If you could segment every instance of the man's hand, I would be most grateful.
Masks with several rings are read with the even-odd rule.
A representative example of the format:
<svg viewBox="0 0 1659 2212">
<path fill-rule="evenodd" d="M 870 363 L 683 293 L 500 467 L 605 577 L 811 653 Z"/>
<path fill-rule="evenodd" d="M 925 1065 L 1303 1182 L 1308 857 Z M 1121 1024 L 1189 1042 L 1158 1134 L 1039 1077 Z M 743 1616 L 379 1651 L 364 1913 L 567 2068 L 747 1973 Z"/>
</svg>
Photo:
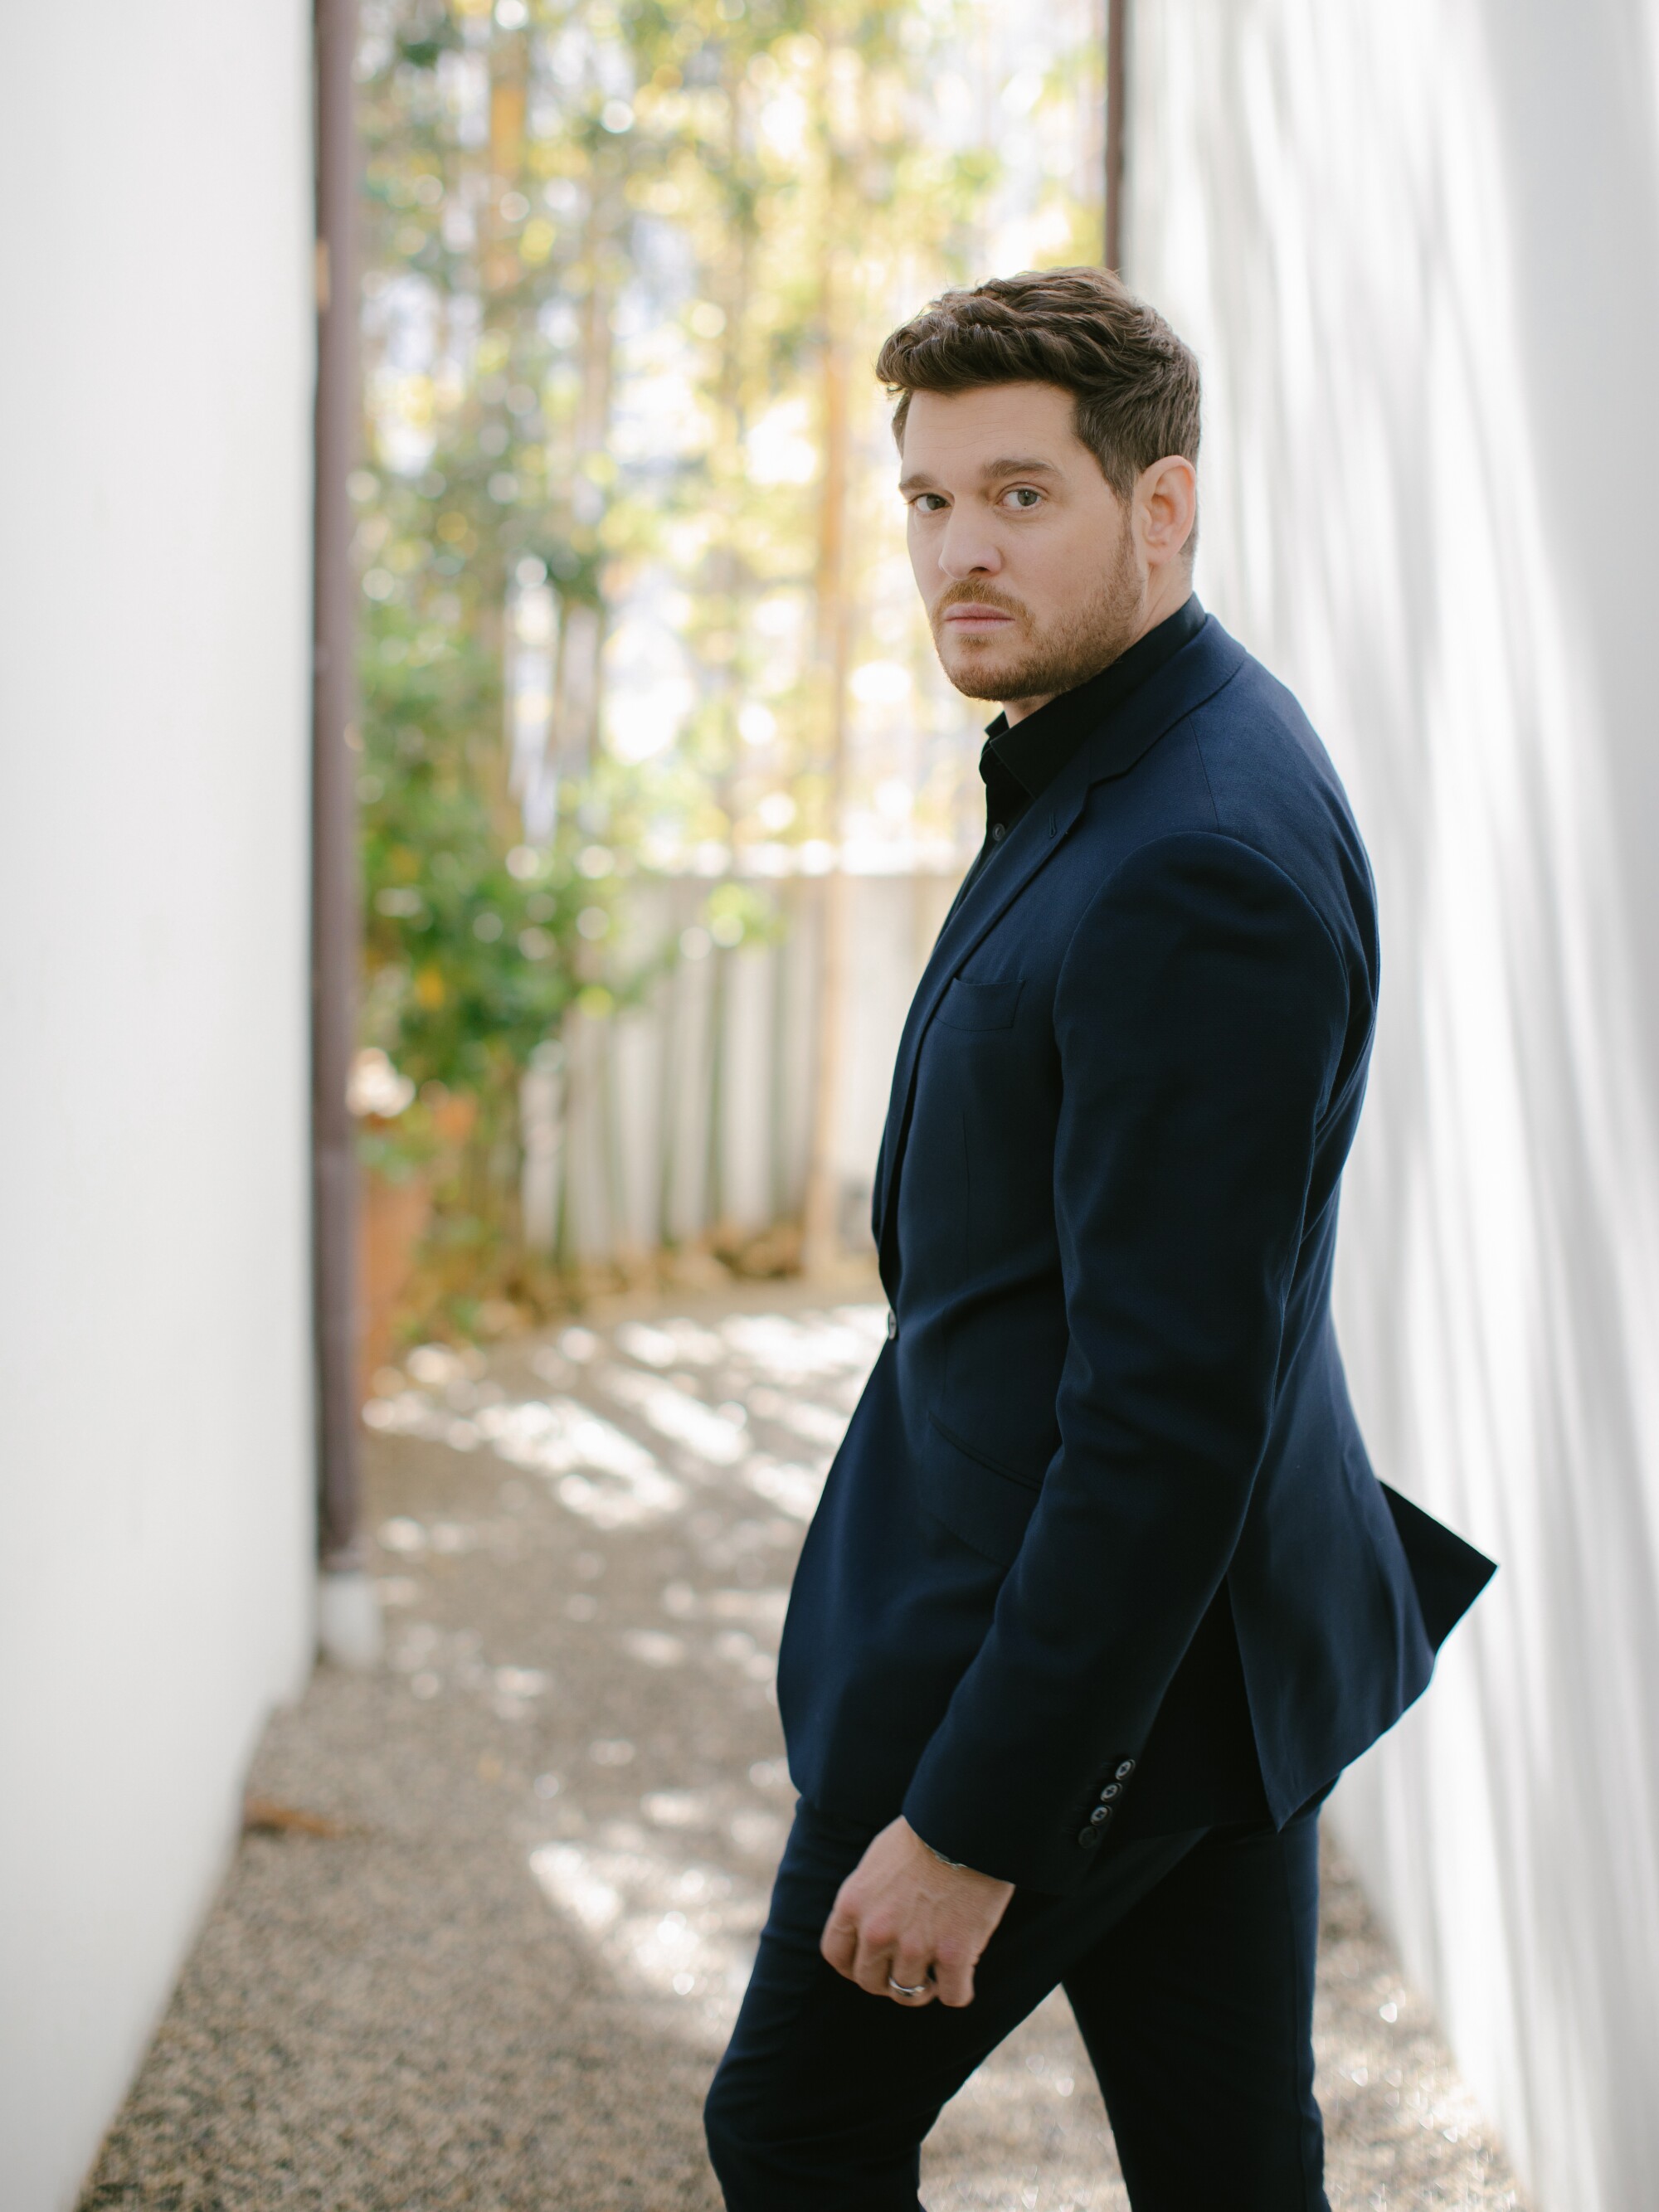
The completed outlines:
<svg viewBox="0 0 1659 2212">
<path fill-rule="evenodd" d="M 975 1968 L 1013 1893 L 1013 1886 L 966 1868 L 952 1868 L 933 1856 L 902 1816 L 874 1837 L 858 1866 L 842 1884 L 821 1940 L 820 1951 L 834 1969 L 870 1993 L 914 2008 L 937 1998 L 946 2006 L 964 2007 L 973 2001 Z"/>
</svg>

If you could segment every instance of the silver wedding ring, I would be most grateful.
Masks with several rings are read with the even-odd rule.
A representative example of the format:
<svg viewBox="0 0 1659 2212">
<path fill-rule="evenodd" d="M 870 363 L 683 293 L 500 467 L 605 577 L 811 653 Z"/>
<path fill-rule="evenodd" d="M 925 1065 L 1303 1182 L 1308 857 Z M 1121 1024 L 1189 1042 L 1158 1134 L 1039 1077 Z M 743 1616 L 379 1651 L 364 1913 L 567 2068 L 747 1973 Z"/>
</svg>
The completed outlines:
<svg viewBox="0 0 1659 2212">
<path fill-rule="evenodd" d="M 912 1986 L 902 1985 L 890 1974 L 887 1978 L 889 1988 L 897 1995 L 908 1998 L 914 1998 L 927 1993 L 927 1984 Z"/>
</svg>

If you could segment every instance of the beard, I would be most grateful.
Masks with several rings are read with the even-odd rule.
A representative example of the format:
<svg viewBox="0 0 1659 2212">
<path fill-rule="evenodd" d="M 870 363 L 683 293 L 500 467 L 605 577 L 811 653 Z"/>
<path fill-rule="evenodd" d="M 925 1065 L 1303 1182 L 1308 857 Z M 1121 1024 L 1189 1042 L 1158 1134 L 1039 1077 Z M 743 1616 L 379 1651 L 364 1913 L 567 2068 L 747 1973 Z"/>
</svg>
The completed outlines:
<svg viewBox="0 0 1659 2212">
<path fill-rule="evenodd" d="M 950 586 L 929 612 L 939 661 L 952 685 L 969 699 L 989 702 L 1054 696 L 1075 688 L 1110 665 L 1134 641 L 1141 608 L 1142 584 L 1133 556 L 1133 533 L 1127 516 L 1110 564 L 1093 597 L 1043 628 L 1024 603 L 991 586 L 966 581 Z M 1020 627 L 1013 637 L 952 639 L 943 619 L 951 607 L 966 604 L 987 605 L 1011 615 Z"/>
</svg>

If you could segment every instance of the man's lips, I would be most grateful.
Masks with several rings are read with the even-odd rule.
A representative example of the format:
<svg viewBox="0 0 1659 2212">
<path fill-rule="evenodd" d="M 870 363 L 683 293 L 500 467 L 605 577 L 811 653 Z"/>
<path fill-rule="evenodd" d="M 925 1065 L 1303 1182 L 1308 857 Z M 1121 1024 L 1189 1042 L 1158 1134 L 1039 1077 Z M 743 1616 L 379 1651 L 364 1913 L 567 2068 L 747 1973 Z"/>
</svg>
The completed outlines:
<svg viewBox="0 0 1659 2212">
<path fill-rule="evenodd" d="M 947 610 L 943 618 L 945 624 L 951 627 L 988 629 L 1011 624 L 1014 618 L 1005 611 L 995 607 L 963 603 Z"/>
</svg>

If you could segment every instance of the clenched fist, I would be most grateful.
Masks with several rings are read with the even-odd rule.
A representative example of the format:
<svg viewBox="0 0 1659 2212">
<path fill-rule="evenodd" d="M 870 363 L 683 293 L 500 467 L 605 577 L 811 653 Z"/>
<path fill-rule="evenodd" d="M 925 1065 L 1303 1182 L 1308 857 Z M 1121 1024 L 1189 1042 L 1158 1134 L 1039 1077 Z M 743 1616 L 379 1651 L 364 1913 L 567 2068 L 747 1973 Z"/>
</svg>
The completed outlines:
<svg viewBox="0 0 1659 2212">
<path fill-rule="evenodd" d="M 946 2006 L 963 2007 L 973 2000 L 975 1968 L 1013 1895 L 1013 1885 L 967 1869 L 950 1866 L 933 1855 L 901 1816 L 873 1838 L 857 1867 L 842 1886 L 820 1942 L 821 1953 L 834 1969 L 872 1994 L 914 2008 L 939 1998 Z"/>
</svg>

